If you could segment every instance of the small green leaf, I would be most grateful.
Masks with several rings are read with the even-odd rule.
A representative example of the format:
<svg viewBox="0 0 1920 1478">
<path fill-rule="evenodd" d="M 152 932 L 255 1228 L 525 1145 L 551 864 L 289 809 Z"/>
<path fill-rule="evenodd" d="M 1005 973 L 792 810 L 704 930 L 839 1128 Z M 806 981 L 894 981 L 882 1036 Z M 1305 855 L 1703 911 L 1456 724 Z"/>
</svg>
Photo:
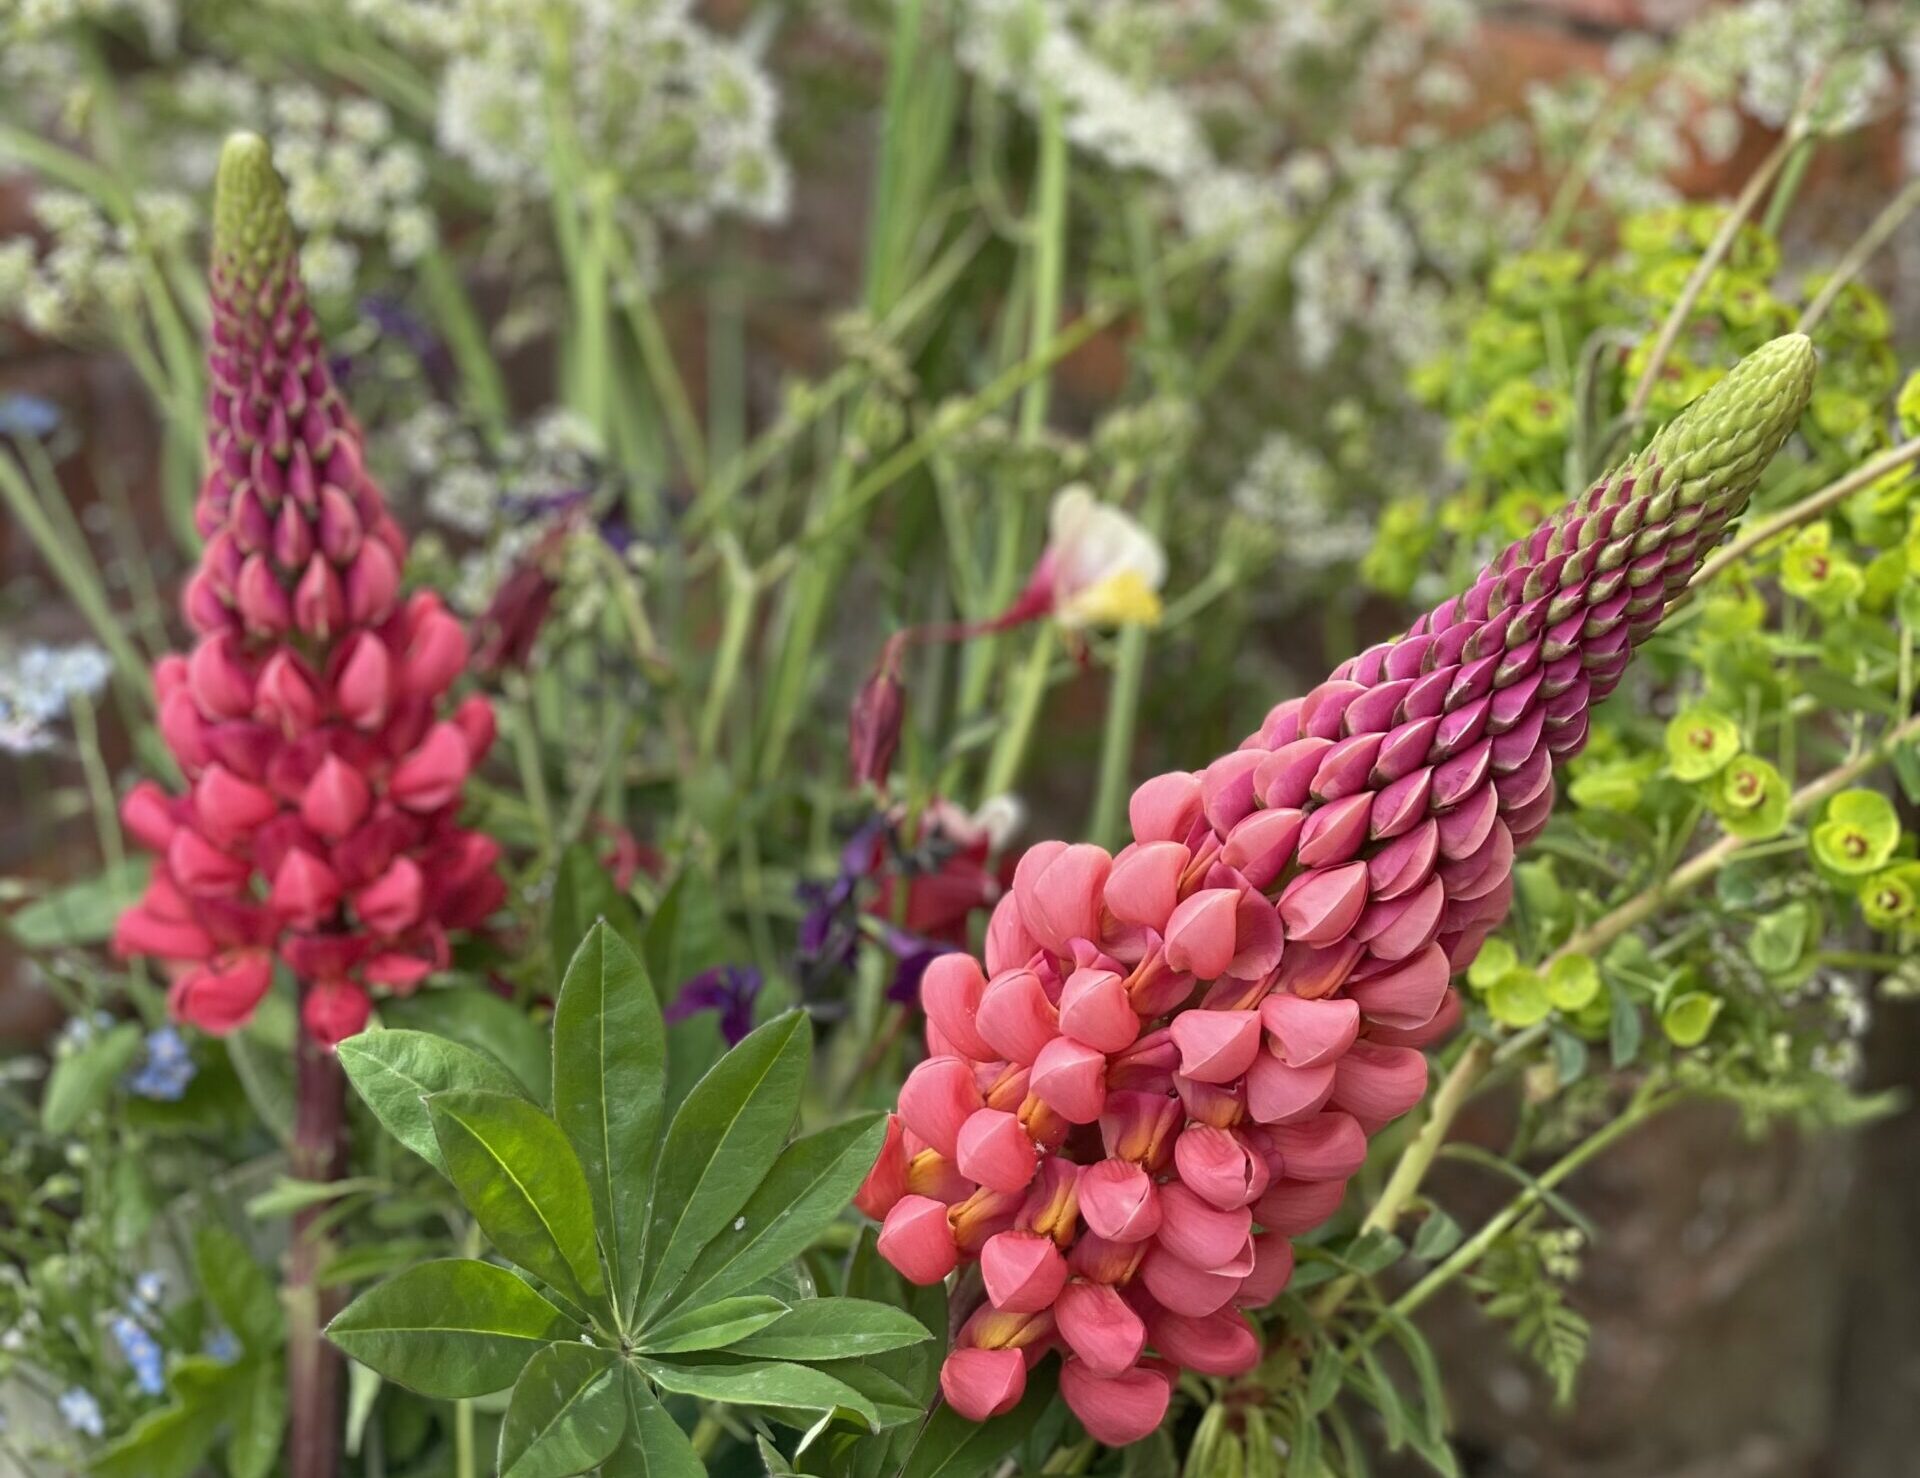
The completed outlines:
<svg viewBox="0 0 1920 1478">
<path fill-rule="evenodd" d="M 664 1408 L 634 1368 L 626 1368 L 624 1384 L 628 1411 L 627 1433 L 616 1451 L 601 1466 L 601 1478 L 706 1478 L 706 1469 L 687 1436 Z"/>
<path fill-rule="evenodd" d="M 861 1356 L 894 1350 L 930 1339 L 932 1334 L 911 1315 L 899 1309 L 854 1298 L 822 1298 L 803 1302 L 761 1331 L 731 1346 L 733 1354 L 785 1360 L 812 1361 Z"/>
<path fill-rule="evenodd" d="M 502 1478 L 571 1478 L 597 1466 L 614 1452 L 626 1430 L 628 1414 L 621 1363 L 614 1352 L 578 1343 L 553 1343 L 536 1353 L 526 1364 L 513 1388 L 500 1431 L 498 1466 Z"/>
<path fill-rule="evenodd" d="M 559 971 L 563 963 L 571 959 L 598 922 L 605 921 L 618 935 L 633 937 L 637 922 L 632 901 L 619 891 L 591 848 L 576 841 L 563 851 L 554 886 L 548 920 L 548 943 L 554 971 Z"/>
<path fill-rule="evenodd" d="M 364 1032 L 338 1044 L 337 1058 L 360 1096 L 391 1135 L 445 1174 L 446 1168 L 424 1099 L 434 1094 L 468 1088 L 520 1096 L 524 1091 L 518 1079 L 492 1055 L 448 1039 L 418 1031 L 393 1029 Z"/>
<path fill-rule="evenodd" d="M 1456 1220 L 1436 1205 L 1428 1210 L 1411 1248 L 1413 1257 L 1423 1261 L 1436 1262 L 1444 1258 L 1456 1248 L 1462 1239 L 1462 1229 Z"/>
<path fill-rule="evenodd" d="M 1609 1025 L 1609 1046 L 1611 1062 L 1616 1069 L 1631 1064 L 1638 1055 L 1643 1036 L 1643 1025 L 1637 1008 L 1626 989 L 1616 986 L 1611 989 L 1612 1004 Z"/>
<path fill-rule="evenodd" d="M 1512 944 L 1501 937 L 1488 938 L 1466 971 L 1466 978 L 1470 988 L 1485 993 L 1501 978 L 1519 966 L 1518 956 Z"/>
<path fill-rule="evenodd" d="M 1513 1028 L 1526 1028 L 1542 1020 L 1551 1012 L 1552 1004 L 1540 973 L 1526 966 L 1510 970 L 1493 982 L 1486 995 L 1488 1009 L 1496 1021 Z"/>
<path fill-rule="evenodd" d="M 250 1355 L 261 1358 L 280 1348 L 284 1332 L 284 1316 L 277 1292 L 258 1260 L 236 1235 L 216 1222 L 200 1226 L 194 1240 L 195 1269 L 201 1290 L 219 1317 Z"/>
<path fill-rule="evenodd" d="M 697 1083 L 673 1118 L 658 1163 L 642 1290 L 650 1310 L 673 1297 L 704 1246 L 738 1217 L 741 1207 L 777 1159 L 795 1117 L 810 1048 L 811 1031 L 804 1013 L 792 1012 L 763 1025 L 734 1048 Z"/>
<path fill-rule="evenodd" d="M 1547 970 L 1544 983 L 1545 992 L 1553 1007 L 1564 1012 L 1578 1012 L 1588 1005 L 1601 990 L 1601 982 L 1597 966 L 1591 956 L 1584 954 L 1572 954 L 1556 958 Z"/>
<path fill-rule="evenodd" d="M 536 1102 L 546 1104 L 550 1094 L 551 1059 L 548 1034 L 517 1005 L 486 989 L 459 988 L 424 990 L 412 996 L 382 1002 L 382 1020 L 390 1027 L 416 1030 L 447 1038 L 486 1054 L 505 1065 Z"/>
<path fill-rule="evenodd" d="M 1705 992 L 1689 991 L 1669 1001 L 1661 1015 L 1662 1030 L 1674 1044 L 1683 1048 L 1694 1048 L 1706 1039 L 1724 1003 L 1717 997 Z"/>
<path fill-rule="evenodd" d="M 644 1329 L 635 1347 L 644 1353 L 661 1354 L 684 1353 L 734 1347 L 741 1341 L 783 1318 L 790 1306 L 768 1295 L 743 1295 L 681 1310 Z"/>
<path fill-rule="evenodd" d="M 993 1471 L 1026 1437 L 1055 1398 L 1058 1372 L 1050 1361 L 1031 1374 L 1023 1397 L 1011 1411 L 980 1424 L 969 1421 L 949 1406 L 942 1404 L 926 1423 L 902 1467 L 899 1478 L 978 1478 Z"/>
<path fill-rule="evenodd" d="M 231 1414 L 231 1431 L 227 1446 L 228 1478 L 269 1478 L 279 1457 L 287 1419 L 287 1382 L 282 1362 L 277 1359 L 257 1359 L 237 1367 L 245 1373 L 244 1386 Z"/>
<path fill-rule="evenodd" d="M 503 1254 L 584 1307 L 599 1302 L 606 1293 L 594 1235 L 592 1198 L 582 1168 L 566 1137 L 552 1119 L 523 1099 L 479 1091 L 457 1091 L 433 1095 L 427 1105 L 451 1180 L 480 1227 Z"/>
<path fill-rule="evenodd" d="M 336 1316 L 325 1332 L 338 1347 L 389 1380 L 428 1396 L 457 1399 L 483 1395 L 510 1387 L 532 1355 L 552 1342 L 577 1336 L 577 1326 L 512 1271 L 472 1259 L 444 1259 L 425 1263 L 363 1293 Z"/>
<path fill-rule="evenodd" d="M 1861 877 L 1876 871 L 1892 857 L 1900 839 L 1901 823 L 1891 801 L 1879 792 L 1865 789 L 1853 789 L 1836 794 L 1827 805 L 1822 821 L 1812 830 L 1812 849 L 1817 860 L 1833 872 L 1845 877 Z"/>
<path fill-rule="evenodd" d="M 245 1393 L 246 1371 L 205 1356 L 190 1356 L 176 1364 L 169 1377 L 170 1403 L 144 1415 L 123 1435 L 95 1454 L 87 1470 L 95 1478 L 188 1478 L 197 1472 L 210 1454 L 222 1425 L 233 1419 Z"/>
<path fill-rule="evenodd" d="M 553 1026 L 554 1116 L 578 1154 L 593 1197 L 596 1228 L 616 1287 L 616 1302 L 624 1309 L 637 1282 L 663 1109 L 666 1071 L 665 1035 L 659 1004 L 642 962 L 605 921 L 594 922 L 569 965 L 556 1007 Z"/>
<path fill-rule="evenodd" d="M 800 1255 L 846 1206 L 877 1158 L 886 1131 L 883 1115 L 862 1116 L 798 1139 L 786 1147 L 737 1216 L 704 1248 L 673 1295 L 673 1302 L 709 1302 L 744 1288 Z"/>
<path fill-rule="evenodd" d="M 856 1413 L 872 1430 L 880 1427 L 880 1418 L 871 1401 L 848 1384 L 805 1365 L 764 1361 L 688 1363 L 641 1359 L 637 1362 L 654 1384 L 666 1391 L 734 1405 L 764 1408 L 784 1412 L 831 1412 L 842 1409 Z"/>
<path fill-rule="evenodd" d="M 6 916 L 4 924 L 22 950 L 35 952 L 100 944 L 110 938 L 120 914 L 137 902 L 147 887 L 151 866 L 147 858 L 131 858 L 80 881 L 47 893 Z"/>
<path fill-rule="evenodd" d="M 1769 975 L 1787 975 L 1799 965 L 1816 932 L 1816 917 L 1813 907 L 1803 901 L 1785 906 L 1757 920 L 1747 939 L 1747 951 L 1756 966 Z"/>
<path fill-rule="evenodd" d="M 65 1137 L 87 1114 L 103 1106 L 140 1051 L 144 1037 L 137 1023 L 123 1022 L 95 1035 L 83 1045 L 55 1059 L 41 1106 L 42 1127 L 52 1136 Z"/>
</svg>

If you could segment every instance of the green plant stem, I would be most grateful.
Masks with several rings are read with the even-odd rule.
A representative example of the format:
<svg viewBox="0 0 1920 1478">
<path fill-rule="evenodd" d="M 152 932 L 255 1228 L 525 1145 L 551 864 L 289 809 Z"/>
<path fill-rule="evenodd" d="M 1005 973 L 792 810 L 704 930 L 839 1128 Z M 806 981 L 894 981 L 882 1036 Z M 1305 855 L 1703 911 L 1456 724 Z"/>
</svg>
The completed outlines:
<svg viewBox="0 0 1920 1478">
<path fill-rule="evenodd" d="M 488 344 L 486 331 L 451 259 L 440 245 L 420 257 L 415 270 L 430 311 L 445 340 L 457 370 L 467 408 L 494 434 L 504 430 L 510 417 L 509 400 L 498 363 Z"/>
<path fill-rule="evenodd" d="M 703 1409 L 690 1438 L 690 1442 L 696 1455 L 704 1460 L 711 1452 L 725 1432 L 724 1424 L 709 1409 Z"/>
<path fill-rule="evenodd" d="M 1008 715 L 993 750 L 981 789 L 983 799 L 1011 793 L 1037 722 L 1050 679 L 1056 633 L 1051 622 L 1046 622 L 1035 632 L 1025 663 L 1016 671 Z"/>
<path fill-rule="evenodd" d="M 1477 1038 L 1460 1054 L 1434 1094 L 1422 1127 L 1403 1153 L 1378 1201 L 1363 1223 L 1363 1230 L 1390 1232 L 1411 1205 L 1459 1113 L 1495 1061 L 1495 1046 L 1489 1039 Z M 1664 902 L 1707 881 L 1744 851 L 1740 839 L 1727 834 L 1686 863 L 1576 933 L 1539 967 L 1543 974 L 1568 955 L 1595 953 L 1657 912 Z M 1920 717 L 1915 715 L 1885 735 L 1876 745 L 1800 788 L 1789 801 L 1789 818 L 1802 816 L 1885 761 L 1897 747 L 1920 736 Z M 1329 1284 L 1314 1306 L 1315 1317 L 1324 1322 L 1331 1318 L 1359 1282 L 1346 1277 Z"/>
<path fill-rule="evenodd" d="M 1817 145 L 1817 139 L 1811 135 L 1802 135 L 1788 156 L 1761 222 L 1761 229 L 1769 236 L 1777 238 L 1792 203 L 1798 193 Z"/>
<path fill-rule="evenodd" d="M 703 770 L 714 755 L 730 698 L 739 676 L 757 602 L 757 584 L 737 540 L 729 533 L 723 533 L 716 542 L 727 576 L 727 592 L 722 631 L 697 735 L 698 763 Z"/>
<path fill-rule="evenodd" d="M 1743 525 L 1737 537 L 1704 562 L 1689 584 L 1688 590 L 1702 588 L 1720 573 L 1783 532 L 1810 521 L 1885 476 L 1920 459 L 1920 436 L 1894 447 L 1823 488 L 1749 527 Z"/>
<path fill-rule="evenodd" d="M 1642 422 L 1661 372 L 1707 284 L 1732 249 L 1740 231 L 1803 136 L 1803 126 L 1797 118 L 1745 184 L 1661 326 L 1646 365 L 1629 400 L 1623 420 L 1628 429 Z"/>
<path fill-rule="evenodd" d="M 1844 255 L 1813 300 L 1807 306 L 1796 325 L 1797 332 L 1810 333 L 1821 322 L 1847 284 L 1854 279 L 1876 252 L 1885 244 L 1913 210 L 1920 205 L 1920 179 L 1908 183 L 1887 205 Z"/>
<path fill-rule="evenodd" d="M 668 430 L 685 475 L 694 486 L 704 485 L 709 470 L 704 436 L 690 396 L 677 367 L 668 339 L 649 295 L 638 286 L 623 300 L 623 309 L 653 389 L 660 400 Z M 638 283 L 638 261 L 629 245 L 626 269 Z"/>
</svg>

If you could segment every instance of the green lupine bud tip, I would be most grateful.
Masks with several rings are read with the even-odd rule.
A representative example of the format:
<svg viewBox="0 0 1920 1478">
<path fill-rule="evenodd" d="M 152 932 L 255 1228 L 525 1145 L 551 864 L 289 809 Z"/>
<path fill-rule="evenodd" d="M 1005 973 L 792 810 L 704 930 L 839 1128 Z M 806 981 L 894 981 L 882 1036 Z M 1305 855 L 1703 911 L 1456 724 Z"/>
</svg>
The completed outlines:
<svg viewBox="0 0 1920 1478">
<path fill-rule="evenodd" d="M 294 254 L 294 232 L 281 181 L 274 169 L 267 140 L 250 132 L 236 132 L 225 141 L 217 168 L 213 222 L 213 261 L 246 287 L 256 287 L 291 260 Z"/>
<path fill-rule="evenodd" d="M 1810 399 L 1816 365 L 1814 346 L 1806 335 L 1795 333 L 1776 338 L 1745 357 L 1723 378 L 1658 433 L 1637 462 L 1661 467 L 1661 490 L 1672 493 L 1677 505 L 1714 504 L 1747 491 L 1799 420 Z"/>
</svg>

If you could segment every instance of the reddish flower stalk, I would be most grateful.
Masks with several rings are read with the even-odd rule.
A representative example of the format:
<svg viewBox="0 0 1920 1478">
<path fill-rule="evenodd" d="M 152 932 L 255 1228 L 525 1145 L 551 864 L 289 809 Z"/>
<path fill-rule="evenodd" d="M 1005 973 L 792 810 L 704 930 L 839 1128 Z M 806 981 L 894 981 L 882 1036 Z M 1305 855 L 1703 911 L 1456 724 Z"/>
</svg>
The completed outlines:
<svg viewBox="0 0 1920 1478">
<path fill-rule="evenodd" d="M 1254 735 L 1203 770 L 1147 780 L 1129 804 L 1134 841 L 1114 857 L 1094 846 L 1044 842 L 1028 850 L 989 926 L 983 964 L 960 952 L 933 961 L 922 980 L 929 1056 L 906 1080 L 884 1149 L 857 1201 L 882 1223 L 879 1251 L 911 1281 L 932 1282 L 977 1259 L 987 1300 L 963 1324 L 941 1374 L 946 1400 L 977 1421 L 1012 1407 L 1034 1362 L 1061 1349 L 1063 1395 L 1092 1436 L 1113 1446 L 1139 1440 L 1162 1422 L 1179 1368 L 1222 1377 L 1247 1372 L 1260 1358 L 1259 1334 L 1241 1311 L 1270 1303 L 1291 1276 L 1292 1241 L 1335 1213 L 1373 1133 L 1421 1101 L 1428 1077 L 1422 1048 L 1450 1032 L 1460 1012 L 1451 984 L 1508 910 L 1513 854 L 1546 825 L 1556 768 L 1585 743 L 1589 709 L 1615 687 L 1635 646 L 1653 632 L 1797 420 L 1810 394 L 1814 353 L 1797 334 L 1758 350 L 1635 457 L 1493 562 L 1467 594 L 1439 605 L 1398 640 L 1370 648 L 1304 697 L 1277 705 Z"/>
<path fill-rule="evenodd" d="M 344 1165 L 344 1079 L 331 1048 L 366 1025 L 373 991 L 407 994 L 448 961 L 448 932 L 480 924 L 503 901 L 496 842 L 456 824 L 463 782 L 494 739 L 494 715 L 483 696 L 452 704 L 448 692 L 469 661 L 466 633 L 433 593 L 400 594 L 407 542 L 364 466 L 362 435 L 339 394 L 298 272 L 296 238 L 265 142 L 238 134 L 220 157 L 214 216 L 207 472 L 195 513 L 206 546 L 182 599 L 195 646 L 156 665 L 161 733 L 188 783 L 180 797 L 143 781 L 122 804 L 128 831 L 158 855 L 146 895 L 118 921 L 115 949 L 165 961 L 173 1016 L 219 1035 L 244 1026 L 271 985 L 277 960 L 297 984 L 304 1032 L 297 1056 L 295 1172 L 308 1178 L 336 1178 Z M 301 1217 L 290 1261 L 292 1442 L 296 1478 L 337 1472 L 341 1383 L 337 1355 L 319 1339 L 326 1312 L 312 1278 L 321 1251 Z"/>
</svg>

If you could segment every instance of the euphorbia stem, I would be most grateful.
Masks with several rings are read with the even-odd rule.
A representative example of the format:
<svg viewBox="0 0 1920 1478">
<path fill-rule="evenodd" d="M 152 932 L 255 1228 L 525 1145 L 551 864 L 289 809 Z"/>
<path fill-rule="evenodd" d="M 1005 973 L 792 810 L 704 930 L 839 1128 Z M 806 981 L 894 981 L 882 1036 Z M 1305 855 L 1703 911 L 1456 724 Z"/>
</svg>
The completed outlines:
<svg viewBox="0 0 1920 1478">
<path fill-rule="evenodd" d="M 294 1219 L 285 1299 L 288 1315 L 289 1440 L 292 1478 L 339 1478 L 344 1363 L 340 1354 L 321 1334 L 339 1301 L 318 1287 L 318 1274 L 328 1248 L 319 1220 L 326 1206 L 314 1205 L 299 1211 Z M 325 1182 L 339 1179 L 344 1172 L 347 1146 L 345 1112 L 346 1080 L 335 1055 L 301 1030 L 296 1051 L 296 1092 L 293 1170 L 297 1179 Z"/>
</svg>

